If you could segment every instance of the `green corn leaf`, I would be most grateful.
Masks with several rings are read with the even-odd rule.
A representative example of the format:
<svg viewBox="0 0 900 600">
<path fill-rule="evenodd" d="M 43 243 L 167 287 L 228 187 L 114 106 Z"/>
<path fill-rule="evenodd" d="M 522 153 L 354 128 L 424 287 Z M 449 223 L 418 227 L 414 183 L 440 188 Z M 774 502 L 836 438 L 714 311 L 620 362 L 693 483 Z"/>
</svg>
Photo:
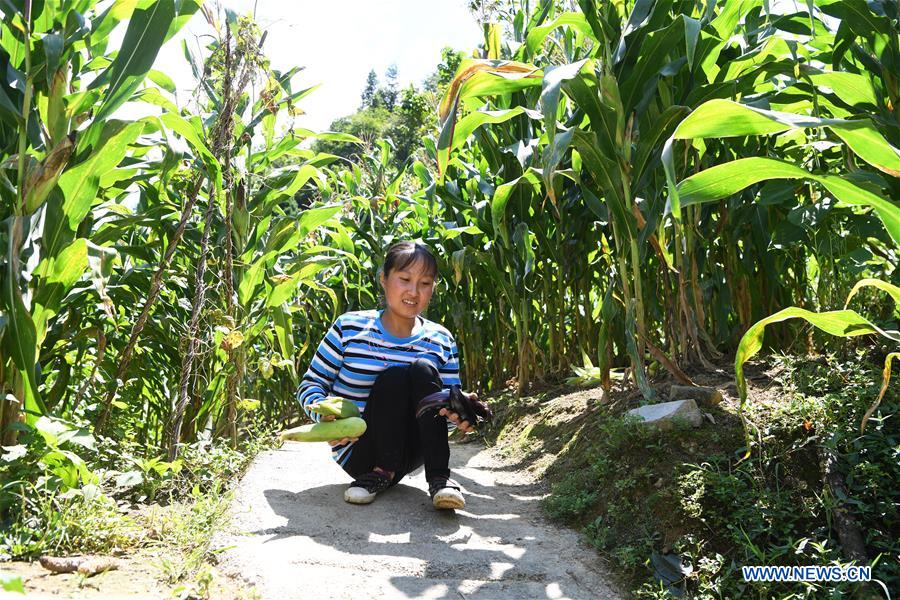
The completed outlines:
<svg viewBox="0 0 900 600">
<path fill-rule="evenodd" d="M 20 274 L 7 272 L 2 292 L 3 296 L 1 305 L 5 305 L 7 312 L 7 325 L 0 343 L 4 355 L 11 356 L 25 384 L 25 398 L 21 399 L 26 415 L 26 421 L 31 424 L 39 415 L 47 412 L 38 391 L 36 366 L 38 349 L 37 334 L 34 322 L 28 308 L 25 304 L 18 283 Z M 13 216 L 7 219 L 8 230 L 7 241 L 7 256 L 12 256 L 17 249 L 13 248 L 13 229 L 18 225 L 25 226 L 20 223 L 25 217 Z"/>
<path fill-rule="evenodd" d="M 849 205 L 872 207 L 894 241 L 900 246 L 900 207 L 872 191 L 835 175 L 815 175 L 789 162 L 768 158 L 755 157 L 736 160 L 709 168 L 680 182 L 669 196 L 669 211 L 679 219 L 681 206 L 711 202 L 730 196 L 753 184 L 772 179 L 806 179 L 819 182 L 838 200 Z"/>
<path fill-rule="evenodd" d="M 320 186 L 324 185 L 326 178 L 325 174 L 320 170 L 321 154 L 303 164 L 298 167 L 290 167 L 278 170 L 268 179 L 265 190 L 260 193 L 258 204 L 260 208 L 254 211 L 258 214 L 269 214 L 281 199 L 292 196 L 312 179 Z"/>
<path fill-rule="evenodd" d="M 270 308 L 279 306 L 292 299 L 299 284 L 301 277 L 299 273 L 296 273 L 288 277 L 285 281 L 281 281 L 271 289 L 266 299 L 266 307 Z"/>
<path fill-rule="evenodd" d="M 32 313 L 36 334 L 36 342 L 38 346 L 42 345 L 46 332 L 47 324 L 50 318 L 58 313 L 62 300 L 74 283 L 78 281 L 87 269 L 88 265 L 87 239 L 79 238 L 67 246 L 57 255 L 51 259 L 44 259 L 35 272 L 41 277 L 40 284 L 35 293 Z"/>
<path fill-rule="evenodd" d="M 57 71 L 61 54 L 63 49 L 64 43 L 62 36 L 50 33 L 43 36 L 42 42 L 45 58 L 45 63 L 44 68 L 46 81 L 49 88 L 52 81 L 53 77 Z"/>
<path fill-rule="evenodd" d="M 687 62 L 692 71 L 693 69 L 697 45 L 700 36 L 701 22 L 697 20 L 683 15 Z"/>
<path fill-rule="evenodd" d="M 521 176 L 496 188 L 491 204 L 491 214 L 492 222 L 495 234 L 499 233 L 505 245 L 509 247 L 509 233 L 506 226 L 506 207 L 513 191 L 521 184 L 530 184 L 532 193 L 539 193 L 540 187 L 540 181 L 539 172 L 534 169 L 530 169 Z"/>
<path fill-rule="evenodd" d="M 754 48 L 742 56 L 727 62 L 722 71 L 717 71 L 716 81 L 732 81 L 747 77 L 753 79 L 760 71 L 764 65 L 783 63 L 793 64 L 795 53 L 802 53 L 802 45 L 795 50 L 781 37 L 769 37 L 758 47 Z"/>
<path fill-rule="evenodd" d="M 79 139 L 78 150 L 80 151 L 94 144 L 99 138 L 103 127 L 109 116 L 131 97 L 151 69 L 175 16 L 174 0 L 139 0 L 130 20 L 118 54 L 108 68 L 91 83 L 90 89 L 96 89 L 108 84 L 105 95 L 94 116 L 93 123 Z"/>
<path fill-rule="evenodd" d="M 866 278 L 857 282 L 849 293 L 845 303 L 845 308 L 848 306 L 851 300 L 858 292 L 861 288 L 869 286 L 877 288 L 889 294 L 895 302 L 895 309 L 900 311 L 900 287 L 878 279 L 870 278 Z"/>
<path fill-rule="evenodd" d="M 291 317 L 286 305 L 280 305 L 272 309 L 272 319 L 276 337 L 279 345 L 281 356 L 288 358 L 293 357 L 295 353 L 294 339 L 293 338 Z"/>
<path fill-rule="evenodd" d="M 743 422 L 743 411 L 747 398 L 746 380 L 743 371 L 743 365 L 762 348 L 764 330 L 767 325 L 793 318 L 800 318 L 831 335 L 842 337 L 852 337 L 871 334 L 878 334 L 900 343 L 900 334 L 883 330 L 852 310 L 841 310 L 818 313 L 797 307 L 788 307 L 757 322 L 748 329 L 739 342 L 735 359 L 736 382 L 740 400 L 741 416 Z M 750 452 L 750 443 L 749 430 L 744 422 L 748 457 Z"/>
<path fill-rule="evenodd" d="M 297 128 L 292 131 L 296 137 L 300 139 L 308 139 L 306 138 L 319 139 L 325 141 L 330 141 L 351 143 L 363 145 L 363 140 L 349 133 L 325 131 L 321 132 L 317 132 L 307 129 L 301 128 Z"/>
<path fill-rule="evenodd" d="M 117 166 L 123 159 L 128 147 L 144 129 L 145 122 L 128 122 L 111 120 L 106 122 L 97 148 L 93 149 L 87 159 L 65 171 L 59 179 L 59 186 L 65 197 L 63 210 L 67 218 L 70 229 L 74 231 L 87 214 L 96 198 L 100 180 L 103 175 Z"/>
<path fill-rule="evenodd" d="M 528 33 L 525 44 L 529 56 L 533 56 L 538 48 L 552 31 L 563 26 L 568 26 L 581 33 L 587 36 L 592 34 L 591 26 L 583 13 L 569 12 L 562 14 L 550 23 L 533 28 Z"/>
<path fill-rule="evenodd" d="M 265 269 L 265 259 L 258 259 L 252 263 L 248 269 L 242 273 L 238 286 L 238 300 L 241 305 L 247 306 L 250 301 L 255 290 L 262 281 Z"/>
<path fill-rule="evenodd" d="M 620 104 L 610 105 L 603 100 L 608 99 L 614 102 L 618 95 L 613 91 L 601 91 L 604 84 L 610 87 L 614 82 L 613 78 L 602 78 L 598 79 L 591 74 L 583 73 L 581 77 L 569 80 L 564 83 L 564 89 L 579 108 L 587 114 L 592 132 L 595 134 L 595 143 L 600 144 L 596 149 L 598 153 L 606 157 L 615 157 L 620 148 L 622 140 L 620 130 L 624 123 L 621 117 Z"/>
<path fill-rule="evenodd" d="M 714 19 L 711 20 L 710 25 L 717 33 L 719 38 L 723 40 L 728 40 L 735 31 L 736 27 L 743 15 L 747 14 L 751 8 L 762 5 L 762 0 L 734 0 L 718 4 L 720 10 Z"/>
<path fill-rule="evenodd" d="M 453 126 L 446 126 L 442 128 L 438 142 L 438 156 L 439 168 L 443 173 L 449 160 L 450 152 L 455 148 L 459 148 L 477 128 L 487 124 L 496 124 L 508 121 L 517 116 L 525 114 L 534 119 L 541 119 L 540 113 L 519 106 L 512 109 L 491 111 L 477 111 L 467 115 Z"/>
<path fill-rule="evenodd" d="M 342 210 L 343 205 L 339 203 L 335 204 L 326 205 L 304 211 L 299 220 L 299 230 L 304 237 L 317 228 L 336 216 Z"/>
<path fill-rule="evenodd" d="M 584 165 L 601 193 L 595 194 L 604 198 L 612 213 L 613 217 L 627 233 L 630 239 L 637 236 L 637 225 L 634 215 L 626 210 L 619 181 L 617 164 L 598 151 L 598 145 L 594 140 L 596 136 L 577 129 L 573 136 L 573 143 L 581 156 Z"/>
<path fill-rule="evenodd" d="M 541 84 L 543 74 L 541 70 L 529 64 L 513 61 L 470 59 L 462 62 L 449 86 L 440 106 L 439 113 L 441 128 L 438 145 L 439 176 L 443 176 L 453 145 L 456 116 L 460 102 L 469 98 L 504 94 Z"/>
<path fill-rule="evenodd" d="M 675 139 L 718 138 L 752 135 L 764 135 L 782 132 L 796 126 L 765 114 L 772 111 L 761 111 L 729 100 L 713 99 L 697 107 L 680 123 L 673 134 Z"/>
<path fill-rule="evenodd" d="M 112 5 L 108 8 L 98 17 L 97 17 L 92 25 L 91 46 L 92 55 L 104 55 L 109 35 L 116 26 L 121 22 L 130 18 L 136 7 L 138 0 L 115 0 Z"/>
<path fill-rule="evenodd" d="M 546 133 L 548 137 L 548 144 L 552 146 L 557 124 L 557 113 L 561 87 L 563 82 L 577 77 L 585 67 L 592 69 L 592 64 L 586 59 L 577 62 L 556 67 L 551 67 L 546 70 L 542 82 L 541 103 Z"/>
<path fill-rule="evenodd" d="M 637 62 L 633 68 L 625 72 L 620 80 L 619 86 L 621 90 L 621 103 L 626 115 L 635 109 L 646 92 L 655 92 L 656 87 L 655 83 L 663 67 L 670 63 L 669 54 L 677 47 L 682 46 L 685 29 L 684 23 L 677 19 L 664 29 L 652 32 L 646 36 L 641 45 Z"/>
<path fill-rule="evenodd" d="M 811 82 L 816 86 L 830 88 L 841 100 L 850 105 L 866 105 L 872 107 L 879 106 L 871 78 L 867 75 L 848 72 L 820 72 L 807 75 Z"/>
<path fill-rule="evenodd" d="M 202 124 L 197 120 L 188 121 L 176 113 L 168 112 L 159 117 L 161 123 L 184 138 L 198 154 L 214 184 L 217 197 L 221 197 L 222 191 L 222 176 L 220 164 L 203 140 Z"/>
<path fill-rule="evenodd" d="M 171 94 L 176 93 L 176 87 L 174 81 L 165 73 L 156 69 L 152 69 L 148 72 L 147 76 L 152 82 Z"/>
<path fill-rule="evenodd" d="M 647 130 L 641 129 L 641 135 L 639 136 L 632 163 L 632 181 L 640 182 L 645 170 L 649 168 L 651 159 L 661 148 L 661 143 L 670 136 L 679 122 L 688 114 L 689 110 L 686 106 L 674 105 L 666 108 L 664 112 L 650 122 Z M 654 159 L 652 166 L 656 168 L 658 159 Z"/>
<path fill-rule="evenodd" d="M 722 138 L 751 135 L 766 135 L 785 131 L 796 128 L 828 128 L 862 159 L 876 168 L 895 177 L 900 177 L 900 151 L 892 146 L 878 131 L 870 120 L 821 119 L 788 113 L 764 110 L 723 99 L 713 99 L 698 107 L 679 125 L 674 134 L 675 139 Z"/>
</svg>

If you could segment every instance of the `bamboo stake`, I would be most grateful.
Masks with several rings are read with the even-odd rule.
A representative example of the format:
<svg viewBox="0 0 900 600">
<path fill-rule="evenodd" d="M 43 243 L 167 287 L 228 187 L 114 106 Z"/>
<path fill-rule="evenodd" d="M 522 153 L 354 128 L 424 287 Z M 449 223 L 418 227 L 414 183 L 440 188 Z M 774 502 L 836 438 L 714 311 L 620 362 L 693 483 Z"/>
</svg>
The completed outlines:
<svg viewBox="0 0 900 600">
<path fill-rule="evenodd" d="M 182 216 L 163 257 L 151 281 L 150 291 L 138 318 L 133 326 L 129 341 L 122 353 L 116 375 L 110 380 L 110 388 L 104 401 L 104 405 L 94 429 L 95 433 L 103 433 L 118 385 L 127 370 L 138 339 L 146 324 L 150 311 L 158 298 L 162 285 L 162 279 L 182 238 L 188 221 L 191 216 L 202 185 L 206 178 L 202 173 L 197 175 L 193 183 L 192 190 L 182 211 Z M 238 78 L 238 85 L 233 87 L 230 94 L 224 96 L 223 104 L 213 127 L 211 152 L 217 160 L 221 160 L 226 141 L 230 140 L 233 132 L 234 112 L 244 88 L 248 85 L 255 68 L 255 61 L 247 59 L 242 66 L 243 70 Z M 260 39 L 257 49 L 261 46 L 265 35 Z"/>
<path fill-rule="evenodd" d="M 235 316 L 233 277 L 233 255 L 232 220 L 233 196 L 231 192 L 231 152 L 227 151 L 225 155 L 225 167 L 222 172 L 226 179 L 225 186 L 229 191 L 225 196 L 226 207 L 225 222 L 225 258 L 222 275 L 222 279 L 225 284 L 226 306 L 226 315 L 233 320 Z M 226 374 L 225 399 L 227 415 L 227 432 L 230 438 L 232 447 L 236 447 L 237 442 L 236 421 L 236 395 L 238 371 L 238 366 L 236 358 L 236 349 L 228 347 L 227 354 L 230 362 L 234 363 L 234 370 Z M 226 95 L 230 94 L 232 83 L 233 55 L 231 45 L 231 32 L 230 27 L 227 31 L 226 43 L 224 88 Z"/>
<path fill-rule="evenodd" d="M 187 334 L 188 338 L 186 351 L 183 357 L 178 396 L 167 424 L 166 433 L 166 440 L 168 460 L 173 461 L 177 456 L 177 447 L 179 442 L 185 409 L 189 401 L 189 383 L 193 364 L 199 342 L 198 337 L 199 320 L 206 293 L 206 285 L 204 281 L 210 231 L 213 227 L 212 220 L 216 204 L 214 191 L 210 189 L 208 204 L 204 217 L 205 226 L 201 242 L 201 248 L 195 272 L 195 292 L 190 322 Z"/>
</svg>

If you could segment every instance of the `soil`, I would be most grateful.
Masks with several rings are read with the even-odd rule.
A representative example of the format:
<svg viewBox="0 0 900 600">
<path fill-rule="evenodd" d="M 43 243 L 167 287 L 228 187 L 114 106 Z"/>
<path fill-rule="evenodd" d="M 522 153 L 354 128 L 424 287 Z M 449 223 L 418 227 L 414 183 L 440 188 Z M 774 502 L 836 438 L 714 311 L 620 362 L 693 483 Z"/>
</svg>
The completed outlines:
<svg viewBox="0 0 900 600">
<path fill-rule="evenodd" d="M 136 554 L 119 558 L 120 569 L 105 572 L 88 578 L 83 577 L 77 573 L 67 573 L 55 574 L 43 568 L 38 561 L 28 562 L 14 561 L 0 564 L 0 568 L 4 573 L 21 576 L 27 598 L 80 598 L 89 599 L 119 597 L 161 597 L 166 593 L 158 582 L 156 570 L 146 556 Z M 22 598 L 21 594 L 0 592 L 0 598 Z"/>
<path fill-rule="evenodd" d="M 17 561 L 0 563 L 0 571 L 21 577 L 26 595 L 0 591 L 0 599 L 11 600 L 18 598 L 39 599 L 82 599 L 86 600 L 180 598 L 202 598 L 195 584 L 168 584 L 161 563 L 164 557 L 159 550 L 143 549 L 133 554 L 129 554 L 118 558 L 119 568 L 86 578 L 76 573 L 52 573 L 43 568 L 38 561 L 30 562 Z M 230 578 L 213 571 L 206 597 L 225 600 L 237 600 L 252 597 L 252 591 L 240 587 Z"/>
</svg>

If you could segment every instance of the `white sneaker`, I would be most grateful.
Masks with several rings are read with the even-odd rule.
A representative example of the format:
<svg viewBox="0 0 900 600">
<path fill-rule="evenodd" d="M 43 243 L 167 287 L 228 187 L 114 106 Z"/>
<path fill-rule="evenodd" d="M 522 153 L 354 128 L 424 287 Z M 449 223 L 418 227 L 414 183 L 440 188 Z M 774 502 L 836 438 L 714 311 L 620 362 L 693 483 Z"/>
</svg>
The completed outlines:
<svg viewBox="0 0 900 600">
<path fill-rule="evenodd" d="M 443 478 L 429 483 L 429 492 L 432 498 L 434 508 L 439 509 L 461 509 L 465 507 L 466 502 L 457 483 L 451 479 L 444 480 Z"/>
<path fill-rule="evenodd" d="M 390 487 L 391 482 L 391 478 L 381 472 L 373 471 L 360 476 L 345 490 L 344 496 L 345 502 L 356 504 L 367 504 L 373 502 L 377 494 L 384 491 Z"/>
<path fill-rule="evenodd" d="M 346 489 L 344 495 L 344 500 L 349 503 L 358 504 L 367 504 L 373 502 L 377 494 L 369 491 L 362 487 L 351 486 Z"/>
</svg>

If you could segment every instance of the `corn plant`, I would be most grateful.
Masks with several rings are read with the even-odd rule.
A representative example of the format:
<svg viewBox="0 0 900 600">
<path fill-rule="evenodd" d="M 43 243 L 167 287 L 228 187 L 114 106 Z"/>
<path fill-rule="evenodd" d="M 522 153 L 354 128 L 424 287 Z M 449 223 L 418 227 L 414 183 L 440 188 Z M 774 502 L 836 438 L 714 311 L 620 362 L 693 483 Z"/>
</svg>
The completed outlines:
<svg viewBox="0 0 900 600">
<path fill-rule="evenodd" d="M 103 287 L 102 263 L 113 250 L 93 243 L 84 233 L 83 223 L 89 219 L 102 187 L 115 187 L 119 167 L 149 123 L 111 119 L 117 109 L 134 95 L 150 71 L 158 50 L 198 8 L 197 2 L 151 1 L 112 6 L 100 13 L 94 1 L 65 6 L 27 1 L 19 5 L 4 4 L 0 44 L 5 73 L 0 92 L 4 146 L 0 216 L 5 225 L 3 237 L 4 255 L 2 309 L 3 365 L 0 369 L 0 387 L 11 389 L 14 400 L 4 400 L 0 426 L 7 441 L 16 434 L 6 427 L 23 416 L 31 424 L 48 411 L 39 389 L 42 373 L 38 360 L 49 326 L 61 308 L 65 295 L 94 262 L 97 286 Z M 129 22 L 119 53 L 111 60 L 105 57 L 110 32 L 124 18 Z"/>
<path fill-rule="evenodd" d="M 866 252 L 875 258 L 869 264 L 890 274 L 895 263 L 892 238 L 897 208 L 884 193 L 896 188 L 896 132 L 891 115 L 894 82 L 882 66 L 861 74 L 860 66 L 894 64 L 890 23 L 875 17 L 878 26 L 871 34 L 850 16 L 837 28 L 822 12 L 836 17 L 850 13 L 833 2 L 794 13 L 774 13 L 758 2 L 712 4 L 637 2 L 622 7 L 585 2 L 579 12 L 562 12 L 547 2 L 531 14 L 524 8 L 513 12 L 513 38 L 506 46 L 486 39 L 487 60 L 472 59 L 462 64 L 443 103 L 443 125 L 434 157 L 448 199 L 482 188 L 485 200 L 474 196 L 468 204 L 475 210 L 489 202 L 492 222 L 484 228 L 496 248 L 508 243 L 509 224 L 524 220 L 538 235 L 536 263 L 545 281 L 530 288 L 515 281 L 503 288 L 507 298 L 538 297 L 536 307 L 564 315 L 529 327 L 530 338 L 551 340 L 551 349 L 589 329 L 604 372 L 627 354 L 633 377 L 648 398 L 652 395 L 643 372 L 648 359 L 669 370 L 678 380 L 690 381 L 678 365 L 706 366 L 753 324 L 754 317 L 807 296 L 813 287 L 820 302 L 829 284 L 852 285 L 830 269 Z M 581 296 L 577 287 L 561 284 L 573 261 L 555 256 L 546 223 L 581 220 L 573 236 L 594 249 L 586 305 L 564 300 Z M 828 245 L 803 215 L 822 210 L 821 224 L 841 233 L 841 241 Z M 837 37 L 849 42 L 853 52 L 823 53 Z M 601 318 L 599 329 L 572 316 L 573 311 Z M 849 178 L 837 152 L 842 147 L 853 171 Z M 787 235 L 812 238 L 799 248 L 789 243 Z M 511 271 L 505 265 L 488 277 L 495 282 Z M 824 209 L 807 206 L 824 198 L 820 184 L 829 196 Z M 863 209 L 831 212 L 835 202 Z M 817 171 L 789 165 L 791 160 L 819 166 Z M 861 116 L 860 111 L 880 110 L 875 121 Z M 884 226 L 873 231 L 869 210 Z M 502 160 L 506 153 L 519 158 L 520 164 Z M 556 249 L 565 237 L 556 232 Z M 855 157 L 875 169 L 861 168 Z M 802 227 L 789 230 L 796 217 Z M 805 182 L 779 184 L 785 178 Z M 830 68 L 821 59 L 836 59 Z"/>
</svg>

